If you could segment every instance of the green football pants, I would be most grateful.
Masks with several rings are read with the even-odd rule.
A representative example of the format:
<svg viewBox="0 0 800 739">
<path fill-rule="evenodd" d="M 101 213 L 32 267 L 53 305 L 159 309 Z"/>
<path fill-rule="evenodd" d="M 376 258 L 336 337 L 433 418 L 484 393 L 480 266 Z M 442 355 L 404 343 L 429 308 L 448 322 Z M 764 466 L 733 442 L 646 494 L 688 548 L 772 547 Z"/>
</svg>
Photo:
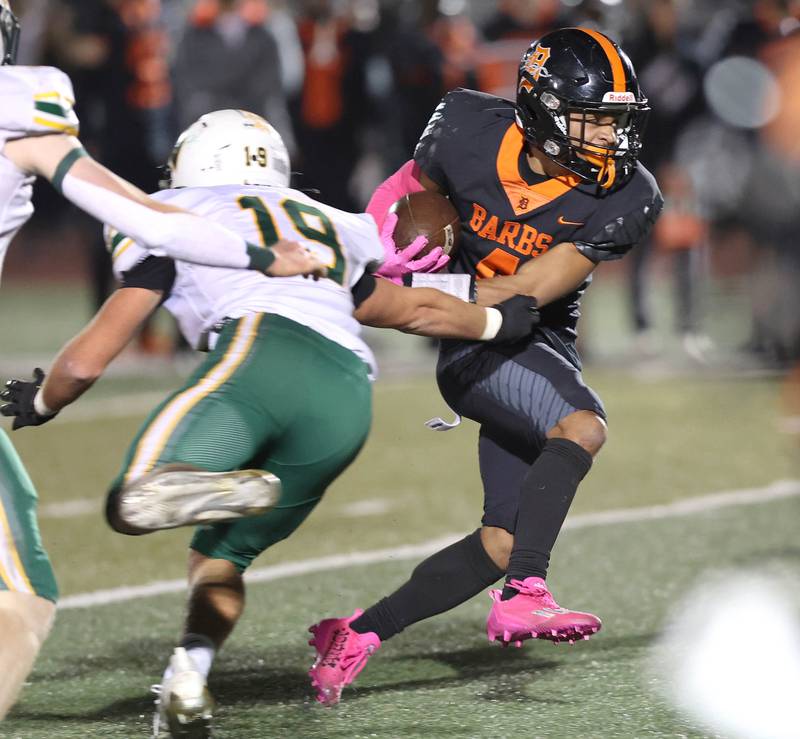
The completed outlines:
<svg viewBox="0 0 800 739">
<path fill-rule="evenodd" d="M 272 314 L 251 314 L 226 325 L 215 347 L 183 387 L 160 404 L 143 425 L 129 449 L 122 472 L 112 488 L 110 502 L 121 486 L 164 464 L 185 464 L 212 471 L 260 468 L 280 477 L 283 493 L 277 506 L 265 515 L 198 528 L 192 541 L 192 548 L 209 557 L 230 560 L 242 572 L 262 551 L 291 534 L 313 509 L 330 483 L 353 461 L 367 437 L 371 420 L 371 393 L 367 366 L 351 351 L 294 321 Z"/>
<path fill-rule="evenodd" d="M 33 484 L 6 433 L 0 429 L 0 589 L 34 594 L 55 602 L 58 596 L 56 580 L 48 557 L 41 540 L 36 515 L 38 500 Z"/>
</svg>

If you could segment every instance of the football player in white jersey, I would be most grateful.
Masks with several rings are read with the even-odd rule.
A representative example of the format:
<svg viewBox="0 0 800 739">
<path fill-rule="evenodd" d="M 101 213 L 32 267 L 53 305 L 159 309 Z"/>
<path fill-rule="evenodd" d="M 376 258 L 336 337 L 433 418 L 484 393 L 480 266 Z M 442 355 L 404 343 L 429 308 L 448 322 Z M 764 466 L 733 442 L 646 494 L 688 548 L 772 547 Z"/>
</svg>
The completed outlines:
<svg viewBox="0 0 800 739">
<path fill-rule="evenodd" d="M 322 272 L 323 267 L 296 243 L 280 242 L 271 249 L 258 248 L 224 227 L 150 198 L 88 157 L 77 139 L 78 125 L 70 80 L 59 70 L 48 67 L 14 67 L 20 28 L 7 0 L 0 0 L 0 217 L 0 273 L 7 246 L 33 212 L 31 198 L 35 176 L 45 177 L 67 198 L 93 216 L 134 236 L 144 247 L 187 260 L 230 268 L 247 268 L 275 276 Z M 52 625 L 57 589 L 50 563 L 41 542 L 36 521 L 36 495 L 32 483 L 4 431 L 0 430 L 0 675 L 0 720 L 6 714 Z M 269 162 L 272 167 L 289 167 L 288 160 Z"/>
<path fill-rule="evenodd" d="M 108 496 L 107 517 L 116 530 L 133 535 L 199 521 L 213 524 L 197 530 L 192 541 L 189 566 L 190 597 L 184 636 L 164 675 L 154 735 L 208 736 L 212 705 L 205 683 L 214 654 L 237 623 L 244 605 L 243 572 L 259 553 L 292 533 L 316 505 L 329 484 L 352 462 L 366 439 L 371 419 L 370 378 L 376 371 L 373 355 L 360 336 L 359 322 L 426 335 L 492 341 L 514 341 L 528 334 L 538 319 L 534 299 L 518 296 L 493 308 L 482 308 L 433 289 L 401 287 L 371 275 L 384 256 L 378 232 L 370 215 L 341 212 L 288 187 L 288 174 L 269 169 L 264 163 L 288 156 L 279 137 L 264 120 L 227 109 L 206 115 L 180 136 L 171 160 L 172 187 L 153 196 L 160 201 L 183 207 L 223 224 L 250 240 L 268 245 L 283 237 L 299 240 L 327 266 L 327 276 L 315 282 L 296 277 L 267 281 L 248 271 L 213 269 L 152 255 L 132 239 L 112 229 L 107 232 L 115 272 L 123 287 L 111 296 L 90 325 L 62 349 L 43 384 L 39 373 L 33 382 L 10 381 L 3 412 L 15 415 L 18 427 L 43 423 L 86 390 L 135 334 L 138 327 L 163 301 L 192 347 L 209 350 L 208 357 L 183 386 L 156 408 L 135 438 Z M 227 511 L 219 493 L 220 481 L 227 492 L 238 486 L 236 512 Z M 37 411 L 37 398 L 49 409 L 49 416 Z M 252 497 L 252 508 L 245 511 L 240 502 Z"/>
</svg>

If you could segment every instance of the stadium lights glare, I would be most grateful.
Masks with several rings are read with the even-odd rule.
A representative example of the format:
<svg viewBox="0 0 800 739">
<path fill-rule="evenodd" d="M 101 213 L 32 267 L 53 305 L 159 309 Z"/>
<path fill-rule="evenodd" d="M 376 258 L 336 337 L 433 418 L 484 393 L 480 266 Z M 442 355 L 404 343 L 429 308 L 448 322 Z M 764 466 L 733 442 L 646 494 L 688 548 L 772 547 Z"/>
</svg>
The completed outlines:
<svg viewBox="0 0 800 739">
<path fill-rule="evenodd" d="M 800 691 L 800 614 L 797 607 L 797 576 L 783 577 L 768 574 L 732 572 L 700 584 L 673 608 L 671 621 L 655 653 L 653 670 L 673 705 L 705 726 L 732 739 L 799 739 L 800 729 L 796 702 Z"/>
</svg>

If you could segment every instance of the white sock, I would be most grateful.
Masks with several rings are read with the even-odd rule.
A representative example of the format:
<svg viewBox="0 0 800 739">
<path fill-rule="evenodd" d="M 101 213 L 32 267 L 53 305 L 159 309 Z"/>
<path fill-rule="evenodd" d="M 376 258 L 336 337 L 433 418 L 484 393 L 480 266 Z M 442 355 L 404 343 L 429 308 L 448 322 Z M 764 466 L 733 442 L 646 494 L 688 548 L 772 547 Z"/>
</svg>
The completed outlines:
<svg viewBox="0 0 800 739">
<path fill-rule="evenodd" d="M 184 648 L 197 669 L 203 676 L 207 678 L 214 660 L 216 650 L 212 642 L 208 637 L 198 634 L 186 634 L 179 645 Z M 171 662 L 169 662 L 162 678 L 162 684 L 172 676 L 173 672 Z"/>
</svg>

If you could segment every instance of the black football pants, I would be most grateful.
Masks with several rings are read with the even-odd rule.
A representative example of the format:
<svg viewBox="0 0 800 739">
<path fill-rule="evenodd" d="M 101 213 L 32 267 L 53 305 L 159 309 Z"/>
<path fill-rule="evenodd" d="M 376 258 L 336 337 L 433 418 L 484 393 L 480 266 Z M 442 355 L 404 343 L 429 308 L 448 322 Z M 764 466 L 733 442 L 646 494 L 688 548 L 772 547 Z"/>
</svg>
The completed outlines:
<svg viewBox="0 0 800 739">
<path fill-rule="evenodd" d="M 558 351 L 540 336 L 531 342 L 495 346 L 473 342 L 448 342 L 443 345 L 437 370 L 437 378 L 442 396 L 454 411 L 480 424 L 479 460 L 484 490 L 484 508 L 483 525 L 500 527 L 511 533 L 515 532 L 521 482 L 544 445 L 547 432 L 563 418 L 578 410 L 590 410 L 605 419 L 605 411 L 598 395 L 583 382 L 580 370 L 571 359 Z"/>
</svg>

